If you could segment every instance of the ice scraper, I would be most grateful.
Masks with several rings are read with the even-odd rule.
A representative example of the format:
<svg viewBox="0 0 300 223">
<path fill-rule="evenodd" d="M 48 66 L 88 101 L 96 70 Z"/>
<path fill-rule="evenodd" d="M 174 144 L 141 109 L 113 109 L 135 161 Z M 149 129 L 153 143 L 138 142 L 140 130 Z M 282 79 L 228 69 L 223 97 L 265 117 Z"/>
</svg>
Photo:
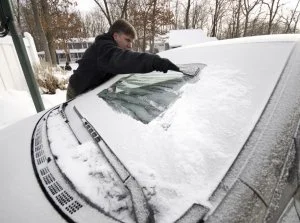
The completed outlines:
<svg viewBox="0 0 300 223">
<path fill-rule="evenodd" d="M 177 65 L 179 68 L 181 73 L 187 76 L 193 77 L 198 76 L 201 71 L 206 65 L 207 64 L 198 63 L 195 63 L 191 64 L 185 64 Z"/>
</svg>

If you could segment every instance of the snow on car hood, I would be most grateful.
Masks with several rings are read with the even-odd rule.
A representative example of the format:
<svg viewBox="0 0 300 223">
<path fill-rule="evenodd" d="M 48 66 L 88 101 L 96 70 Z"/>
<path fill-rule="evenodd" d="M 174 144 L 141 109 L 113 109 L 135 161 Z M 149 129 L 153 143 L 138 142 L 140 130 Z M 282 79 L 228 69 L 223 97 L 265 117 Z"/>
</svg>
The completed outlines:
<svg viewBox="0 0 300 223">
<path fill-rule="evenodd" d="M 194 203 L 200 203 L 210 207 L 208 199 L 216 188 L 239 152 L 252 130 L 267 102 L 280 75 L 293 46 L 292 42 L 268 45 L 266 50 L 261 51 L 262 45 L 252 45 L 248 44 L 230 47 L 226 45 L 223 51 L 220 46 L 211 50 L 200 48 L 197 55 L 194 48 L 191 55 L 198 58 L 192 62 L 205 62 L 208 66 L 202 70 L 200 81 L 188 83 L 180 89 L 180 97 L 162 114 L 147 124 L 140 122 L 126 114 L 116 111 L 105 101 L 96 95 L 102 90 L 96 89 L 72 102 L 92 124 L 114 152 L 142 186 L 152 191 L 152 195 L 149 203 L 154 207 L 156 222 L 173 222 L 179 217 Z M 170 51 L 165 53 L 178 62 L 178 57 Z M 204 56 L 202 52 L 209 52 L 211 56 Z M 220 51 L 228 55 L 220 55 Z M 258 54 L 263 57 L 257 59 Z M 227 57 L 223 61 L 221 57 Z M 174 52 L 181 53 L 180 50 Z"/>
</svg>

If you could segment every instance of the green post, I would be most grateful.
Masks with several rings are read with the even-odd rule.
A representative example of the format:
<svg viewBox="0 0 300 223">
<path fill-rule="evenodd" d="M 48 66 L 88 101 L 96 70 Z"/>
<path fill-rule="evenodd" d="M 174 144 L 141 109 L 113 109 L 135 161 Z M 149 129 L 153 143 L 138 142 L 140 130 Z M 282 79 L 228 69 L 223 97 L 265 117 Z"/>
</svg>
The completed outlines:
<svg viewBox="0 0 300 223">
<path fill-rule="evenodd" d="M 45 110 L 39 90 L 37 85 L 32 67 L 28 56 L 26 50 L 22 35 L 14 16 L 10 2 L 10 0 L 1 0 L 1 3 L 3 7 L 3 12 L 0 11 L 0 13 L 4 13 L 5 15 L 4 16 L 8 18 L 9 22 L 8 25 L 17 53 L 20 62 L 26 81 L 37 112 L 39 112 Z"/>
</svg>

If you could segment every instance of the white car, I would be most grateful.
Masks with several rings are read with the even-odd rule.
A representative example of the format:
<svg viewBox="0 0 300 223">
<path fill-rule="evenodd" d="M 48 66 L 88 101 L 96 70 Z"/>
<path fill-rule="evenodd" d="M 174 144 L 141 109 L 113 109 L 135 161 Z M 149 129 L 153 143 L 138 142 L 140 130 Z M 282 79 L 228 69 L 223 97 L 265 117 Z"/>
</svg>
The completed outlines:
<svg viewBox="0 0 300 223">
<path fill-rule="evenodd" d="M 202 70 L 194 78 L 178 72 L 118 75 L 102 85 L 70 101 L 8 127 L 0 131 L 1 165 L 0 169 L 1 189 L 0 222 L 187 222 L 300 222 L 299 166 L 300 136 L 299 129 L 300 105 L 300 35 L 274 35 L 217 41 L 169 50 L 160 54 L 188 70 L 196 66 Z"/>
</svg>

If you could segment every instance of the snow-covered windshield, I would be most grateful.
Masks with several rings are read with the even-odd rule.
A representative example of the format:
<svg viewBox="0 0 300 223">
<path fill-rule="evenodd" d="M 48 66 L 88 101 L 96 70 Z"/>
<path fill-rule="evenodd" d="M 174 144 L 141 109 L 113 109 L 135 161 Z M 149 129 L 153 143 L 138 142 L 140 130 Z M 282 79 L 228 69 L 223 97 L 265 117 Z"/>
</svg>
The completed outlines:
<svg viewBox="0 0 300 223">
<path fill-rule="evenodd" d="M 170 74 L 164 74 L 156 72 L 148 74 L 134 74 L 128 77 L 121 78 L 121 79 L 108 88 L 102 91 L 97 95 L 104 100 L 115 110 L 129 115 L 133 118 L 146 124 L 148 123 L 168 109 L 173 102 L 181 96 L 180 88 L 188 82 L 199 80 L 199 76 L 193 77 L 185 76 L 178 72 L 174 72 Z M 203 69 L 205 65 L 199 63 L 199 69 Z M 189 64 L 185 66 L 189 68 Z M 195 66 L 194 64 L 190 66 Z"/>
<path fill-rule="evenodd" d="M 161 73 L 139 74 L 123 79 L 119 76 L 110 82 L 73 101 L 65 110 L 70 116 L 74 115 L 73 104 L 93 126 L 127 168 L 149 195 L 149 203 L 155 211 L 155 219 L 159 222 L 175 222 L 194 202 L 210 207 L 209 198 L 220 182 L 237 156 L 252 131 L 268 101 L 284 67 L 290 53 L 293 48 L 293 43 L 285 42 L 267 43 L 228 44 L 205 47 L 196 47 L 176 49 L 164 52 L 164 56 L 179 64 L 194 63 L 204 63 L 208 65 L 202 70 L 200 81 L 184 81 L 184 76 L 175 72 Z M 56 149 L 55 153 L 64 167 L 62 167 L 80 192 L 93 199 L 98 199 L 102 205 L 107 205 L 99 195 L 98 188 L 103 186 L 78 175 L 79 171 L 84 171 L 83 167 L 74 173 L 68 170 L 66 163 L 70 161 L 70 154 L 66 155 L 67 162 L 63 157 L 63 150 L 61 144 Z M 90 142 L 82 140 L 82 146 L 70 146 L 70 153 L 83 153 L 82 165 L 86 165 L 101 177 L 106 173 L 99 167 L 101 163 L 94 153 L 90 157 Z M 141 96 L 145 89 L 150 100 L 146 102 L 136 98 Z M 150 113 L 143 113 L 143 106 L 151 106 L 156 108 Z M 78 124 L 75 128 L 77 136 L 85 135 Z M 60 131 L 53 131 L 53 139 L 58 138 Z M 94 175 L 88 174 L 81 174 L 89 177 L 95 179 Z M 164 84 L 163 91 L 153 86 L 162 86 Z M 167 99 L 162 95 L 171 92 Z M 78 166 L 79 160 L 71 161 Z M 152 89 L 162 93 L 156 95 Z M 141 82 L 148 83 L 141 86 Z"/>
</svg>

